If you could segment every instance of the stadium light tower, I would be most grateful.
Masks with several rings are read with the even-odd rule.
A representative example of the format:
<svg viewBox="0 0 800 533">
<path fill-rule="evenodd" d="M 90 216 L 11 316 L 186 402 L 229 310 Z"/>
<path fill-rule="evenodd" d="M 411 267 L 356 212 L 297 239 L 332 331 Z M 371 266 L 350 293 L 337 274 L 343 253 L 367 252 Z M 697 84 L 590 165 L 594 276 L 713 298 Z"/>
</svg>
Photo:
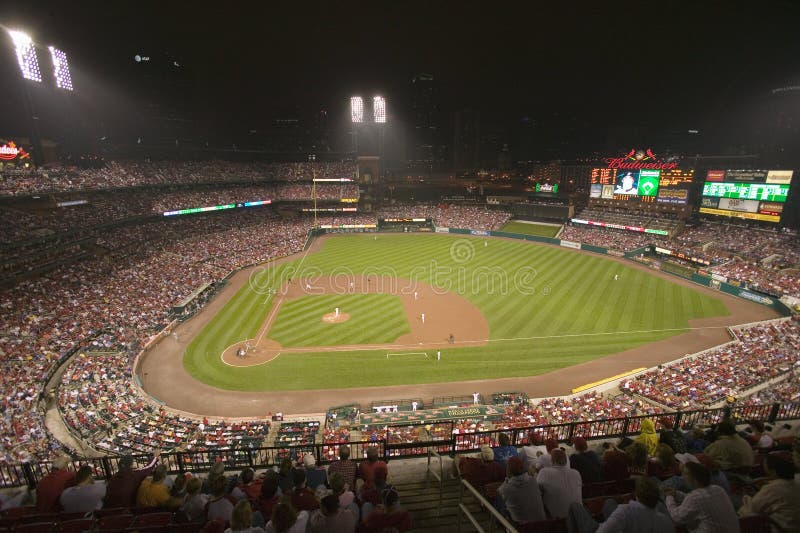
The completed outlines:
<svg viewBox="0 0 800 533">
<path fill-rule="evenodd" d="M 386 123 L 386 101 L 384 97 L 380 96 L 375 96 L 373 99 L 373 117 L 375 123 Z"/>
<path fill-rule="evenodd" d="M 359 96 L 354 96 L 350 98 L 351 104 L 351 121 L 354 123 L 364 123 L 364 111 L 363 98 Z"/>
<path fill-rule="evenodd" d="M 52 61 L 55 81 L 58 88 L 72 91 L 73 87 L 71 77 L 67 56 L 65 52 L 50 45 L 48 48 L 50 52 Z"/>
<path fill-rule="evenodd" d="M 42 78 L 34 43 L 29 35 L 21 31 L 15 30 L 9 30 L 9 34 L 15 46 L 16 53 L 21 73 L 24 78 L 33 81 L 42 82 Z"/>
</svg>

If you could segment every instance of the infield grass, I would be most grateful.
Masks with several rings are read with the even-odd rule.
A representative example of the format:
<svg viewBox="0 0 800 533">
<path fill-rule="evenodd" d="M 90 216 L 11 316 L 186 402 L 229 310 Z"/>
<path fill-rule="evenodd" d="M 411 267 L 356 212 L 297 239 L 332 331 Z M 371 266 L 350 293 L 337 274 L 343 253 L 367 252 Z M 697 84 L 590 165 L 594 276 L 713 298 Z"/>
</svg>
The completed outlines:
<svg viewBox="0 0 800 533">
<path fill-rule="evenodd" d="M 395 275 L 449 288 L 472 301 L 486 317 L 490 328 L 489 344 L 482 347 L 462 347 L 443 350 L 441 360 L 396 357 L 386 360 L 386 350 L 357 350 L 326 352 L 284 353 L 266 364 L 244 368 L 230 367 L 221 361 L 220 354 L 230 344 L 256 336 L 271 307 L 272 297 L 246 284 L 192 341 L 184 357 L 184 366 L 191 375 L 204 382 L 225 389 L 253 391 L 356 387 L 471 380 L 534 375 L 576 364 L 682 333 L 688 330 L 688 320 L 729 314 L 722 301 L 610 259 L 553 247 L 509 240 L 473 239 L 441 235 L 379 235 L 376 241 L 372 235 L 343 235 L 326 239 L 320 252 L 309 254 L 302 261 L 302 270 L 319 275 L 364 274 Z M 307 299 L 308 308 L 324 300 L 325 306 L 308 311 L 298 302 L 296 313 L 308 313 L 307 328 L 289 328 L 276 321 L 269 336 L 277 333 L 296 346 L 351 344 L 351 340 L 324 337 L 325 328 L 312 328 L 311 321 L 329 311 L 336 296 L 314 296 Z M 379 308 L 335 327 L 353 324 L 352 336 L 371 344 L 384 333 L 374 323 L 382 323 Z M 262 271 L 253 285 L 276 288 L 280 279 L 302 275 L 294 271 L 301 259 Z M 384 339 L 403 329 L 399 322 L 386 329 Z"/>
<path fill-rule="evenodd" d="M 380 344 L 394 342 L 399 336 L 410 332 L 410 327 L 399 297 L 387 294 L 344 294 L 334 295 L 304 296 L 283 303 L 276 320 L 269 331 L 269 338 L 276 340 L 284 347 L 324 346 L 366 344 Z M 350 316 L 349 320 L 341 323 L 326 323 L 321 320 L 322 315 L 334 312 L 336 307 Z"/>
</svg>

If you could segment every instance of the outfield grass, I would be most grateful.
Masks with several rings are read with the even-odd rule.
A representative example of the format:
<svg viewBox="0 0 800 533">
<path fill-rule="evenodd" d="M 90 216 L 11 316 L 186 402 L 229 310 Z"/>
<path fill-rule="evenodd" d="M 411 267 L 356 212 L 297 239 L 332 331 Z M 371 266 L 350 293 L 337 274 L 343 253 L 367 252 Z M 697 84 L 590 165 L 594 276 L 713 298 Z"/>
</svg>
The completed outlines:
<svg viewBox="0 0 800 533">
<path fill-rule="evenodd" d="M 387 294 L 332 295 L 305 296 L 283 303 L 276 319 L 269 332 L 269 338 L 276 340 L 285 347 L 328 346 L 335 345 L 380 344 L 394 342 L 399 336 L 410 332 L 410 327 L 399 297 Z M 332 313 L 337 306 L 351 317 L 348 321 L 334 324 L 322 322 L 321 317 L 327 313 Z"/>
<path fill-rule="evenodd" d="M 504 232 L 553 238 L 558 233 L 562 226 L 511 221 L 505 224 L 500 230 Z"/>
<path fill-rule="evenodd" d="M 327 239 L 319 253 L 309 254 L 302 262 L 302 270 L 331 275 L 345 273 L 390 274 L 447 287 L 472 301 L 484 314 L 490 326 L 490 343 L 484 347 L 456 348 L 443 351 L 441 362 L 398 357 L 387 360 L 385 350 L 306 353 L 284 353 L 270 363 L 248 368 L 231 368 L 220 361 L 221 350 L 237 341 L 255 337 L 270 308 L 271 299 L 245 285 L 194 340 L 185 353 L 184 366 L 196 379 L 225 389 L 246 390 L 285 390 L 407 384 L 536 375 L 618 352 L 684 332 L 689 319 L 725 315 L 728 311 L 718 299 L 603 257 L 577 253 L 560 248 L 506 240 L 467 239 L 441 235 L 380 235 L 376 241 L 371 235 L 345 235 Z M 281 277 L 297 277 L 297 261 L 266 270 L 256 281 L 258 285 L 276 287 Z M 292 342 L 303 343 L 305 333 L 316 339 L 304 345 L 321 344 L 318 332 L 295 330 Z M 513 284 L 521 272 L 527 272 L 525 284 Z M 359 325 L 352 318 L 347 324 Z"/>
</svg>

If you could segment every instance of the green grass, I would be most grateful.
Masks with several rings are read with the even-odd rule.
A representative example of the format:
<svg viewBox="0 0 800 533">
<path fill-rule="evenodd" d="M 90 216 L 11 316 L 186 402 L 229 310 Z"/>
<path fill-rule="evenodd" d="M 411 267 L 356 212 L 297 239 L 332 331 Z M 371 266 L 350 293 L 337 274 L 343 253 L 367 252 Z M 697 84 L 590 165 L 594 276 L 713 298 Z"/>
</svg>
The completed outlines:
<svg viewBox="0 0 800 533">
<path fill-rule="evenodd" d="M 231 368 L 220 361 L 221 350 L 237 341 L 255 337 L 270 308 L 271 299 L 245 285 L 191 343 L 184 357 L 184 368 L 197 379 L 220 388 L 238 390 L 287 390 L 409 384 L 535 375 L 618 352 L 685 332 L 688 319 L 727 315 L 727 308 L 716 298 L 602 257 L 576 253 L 561 248 L 507 240 L 491 240 L 485 248 L 482 240 L 440 235 L 380 235 L 376 241 L 370 235 L 343 235 L 326 240 L 320 252 L 306 256 L 301 270 L 314 274 L 384 274 L 416 279 L 452 290 L 471 300 L 488 319 L 491 343 L 484 347 L 443 349 L 441 362 L 398 357 L 387 360 L 385 349 L 306 353 L 283 353 L 270 363 L 248 368 Z M 352 340 L 324 339 L 316 321 L 324 309 L 302 310 L 300 302 L 306 300 L 311 307 L 322 301 L 329 311 L 337 296 L 312 296 L 280 311 L 272 332 L 294 345 L 351 344 Z M 346 339 L 357 338 L 359 325 L 366 331 L 386 322 L 386 339 L 403 328 L 393 315 L 383 320 L 380 310 L 362 315 L 355 304 L 359 317 L 328 329 L 335 333 L 340 326 L 354 327 Z M 281 279 L 301 276 L 295 271 L 300 260 L 263 271 L 253 279 L 257 287 L 277 287 Z M 351 313 L 350 302 L 340 305 Z M 371 343 L 378 330 L 369 331 Z"/>
<path fill-rule="evenodd" d="M 557 234 L 561 227 L 558 226 L 511 221 L 505 224 L 500 231 L 519 234 L 530 235 L 553 238 Z"/>
<path fill-rule="evenodd" d="M 269 331 L 269 338 L 278 341 L 283 347 L 298 347 L 390 343 L 395 341 L 399 336 L 410 332 L 410 327 L 399 297 L 386 294 L 353 294 L 351 295 L 327 295 L 305 296 L 283 303 L 276 320 Z M 350 315 L 350 319 L 345 322 L 332 324 L 322 322 L 321 317 L 327 313 L 333 312 L 336 307 Z"/>
</svg>

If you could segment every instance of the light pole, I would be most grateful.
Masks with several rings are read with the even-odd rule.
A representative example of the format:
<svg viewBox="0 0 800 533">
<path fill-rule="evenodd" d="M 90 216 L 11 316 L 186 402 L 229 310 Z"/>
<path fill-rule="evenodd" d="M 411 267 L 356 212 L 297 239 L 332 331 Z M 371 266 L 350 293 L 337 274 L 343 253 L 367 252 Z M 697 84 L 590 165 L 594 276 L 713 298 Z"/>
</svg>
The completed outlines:
<svg viewBox="0 0 800 533">
<path fill-rule="evenodd" d="M 314 223 L 313 227 L 315 230 L 318 229 L 317 216 L 317 206 L 316 183 L 315 164 L 316 158 L 316 154 L 309 154 L 308 159 L 311 165 L 312 171 L 312 193 L 313 203 Z"/>
</svg>

